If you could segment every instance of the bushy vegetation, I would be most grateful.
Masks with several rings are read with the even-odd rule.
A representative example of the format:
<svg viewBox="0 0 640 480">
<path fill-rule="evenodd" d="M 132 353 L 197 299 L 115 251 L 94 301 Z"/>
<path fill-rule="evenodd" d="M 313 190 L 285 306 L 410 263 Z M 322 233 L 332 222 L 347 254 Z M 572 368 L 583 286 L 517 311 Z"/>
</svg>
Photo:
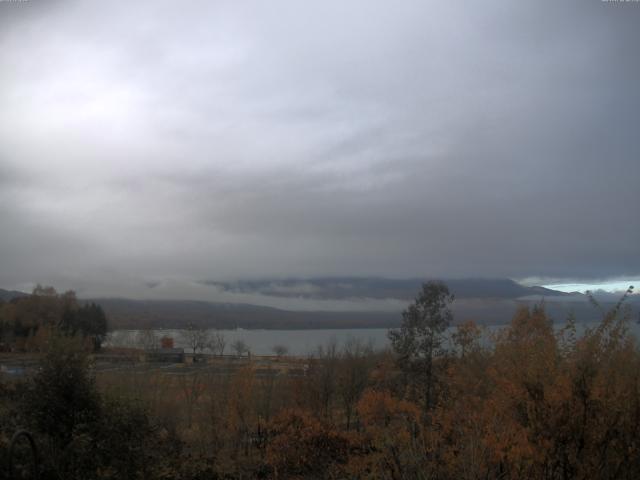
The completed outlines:
<svg viewBox="0 0 640 480">
<path fill-rule="evenodd" d="M 178 375 L 121 373 L 92 374 L 91 361 L 76 340 L 60 339 L 53 341 L 39 371 L 28 383 L 3 386 L 0 439 L 5 445 L 10 431 L 21 425 L 32 429 L 42 447 L 46 478 L 202 479 L 206 478 L 359 479 L 636 479 L 640 473 L 640 349 L 628 330 L 629 315 L 622 301 L 612 310 L 604 313 L 599 326 L 581 333 L 571 318 L 562 330 L 555 330 L 543 307 L 520 308 L 509 325 L 494 335 L 490 343 L 481 341 L 482 329 L 469 321 L 455 327 L 451 347 L 442 337 L 451 318 L 448 308 L 451 298 L 445 285 L 433 283 L 425 285 L 416 302 L 405 311 L 403 328 L 390 334 L 394 351 L 378 352 L 355 340 L 340 348 L 333 344 L 322 347 L 311 359 L 276 359 L 305 373 L 298 375 L 273 375 L 246 358 L 237 369 L 224 373 L 193 369 Z"/>
<path fill-rule="evenodd" d="M 39 451 L 41 478 L 46 479 L 68 478 L 73 479 L 159 478 L 154 472 L 160 471 L 168 460 L 162 450 L 173 450 L 176 444 L 167 442 L 168 438 L 163 439 L 157 427 L 152 425 L 145 407 L 133 399 L 123 399 L 99 393 L 83 343 L 76 338 L 54 335 L 37 373 L 29 382 L 13 384 L 5 389 L 1 414 L 0 447 L 5 453 L 10 433 L 22 427 L 34 433 Z"/>
</svg>

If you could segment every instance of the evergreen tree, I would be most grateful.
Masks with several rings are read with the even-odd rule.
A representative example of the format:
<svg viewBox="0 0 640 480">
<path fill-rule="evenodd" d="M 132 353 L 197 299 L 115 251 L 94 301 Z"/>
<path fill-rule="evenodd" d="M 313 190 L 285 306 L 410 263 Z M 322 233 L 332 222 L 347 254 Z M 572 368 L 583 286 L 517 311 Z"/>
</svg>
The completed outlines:
<svg viewBox="0 0 640 480">
<path fill-rule="evenodd" d="M 417 396 L 421 397 L 426 412 L 434 405 L 435 396 L 434 359 L 446 353 L 443 345 L 445 332 L 450 325 L 453 317 L 448 305 L 453 301 L 454 297 L 444 283 L 435 281 L 423 283 L 422 290 L 414 302 L 403 313 L 403 321 L 400 330 L 391 330 L 388 335 L 394 351 L 398 356 L 397 360 L 400 367 L 405 373 L 410 384 L 417 390 Z"/>
</svg>

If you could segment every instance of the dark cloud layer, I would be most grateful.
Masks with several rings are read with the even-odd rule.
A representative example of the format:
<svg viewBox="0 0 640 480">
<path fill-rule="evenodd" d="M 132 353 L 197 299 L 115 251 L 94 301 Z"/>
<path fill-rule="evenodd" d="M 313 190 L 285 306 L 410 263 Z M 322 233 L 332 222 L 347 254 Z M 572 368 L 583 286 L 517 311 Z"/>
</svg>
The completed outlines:
<svg viewBox="0 0 640 480">
<path fill-rule="evenodd" d="M 640 275 L 638 202 L 640 173 L 639 4 L 594 1 L 468 2 L 266 2 L 48 2 L 32 0 L 27 2 L 0 2 L 0 259 L 0 285 L 17 286 L 37 281 L 73 286 L 93 294 L 115 294 L 134 287 L 172 295 L 160 282 L 196 283 L 200 279 L 283 278 L 292 276 L 495 277 L 589 280 Z"/>
</svg>

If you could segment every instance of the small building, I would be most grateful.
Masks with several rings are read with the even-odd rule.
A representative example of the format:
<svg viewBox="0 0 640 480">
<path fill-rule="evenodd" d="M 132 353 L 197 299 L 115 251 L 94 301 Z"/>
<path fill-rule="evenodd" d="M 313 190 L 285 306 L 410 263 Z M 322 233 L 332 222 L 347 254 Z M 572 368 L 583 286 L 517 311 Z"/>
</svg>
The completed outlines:
<svg viewBox="0 0 640 480">
<path fill-rule="evenodd" d="M 149 350 L 145 352 L 146 360 L 150 362 L 177 363 L 183 363 L 185 360 L 185 354 L 183 348 L 163 348 L 161 349 L 153 350 Z"/>
<path fill-rule="evenodd" d="M 162 349 L 173 349 L 174 347 L 174 341 L 173 337 L 171 337 L 164 335 L 160 340 L 160 344 Z"/>
</svg>

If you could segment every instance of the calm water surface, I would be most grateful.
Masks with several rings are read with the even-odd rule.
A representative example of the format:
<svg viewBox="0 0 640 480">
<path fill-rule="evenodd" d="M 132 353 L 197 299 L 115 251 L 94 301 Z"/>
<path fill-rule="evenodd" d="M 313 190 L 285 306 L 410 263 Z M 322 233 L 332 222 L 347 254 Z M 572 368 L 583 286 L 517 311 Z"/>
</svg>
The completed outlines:
<svg viewBox="0 0 640 480">
<path fill-rule="evenodd" d="M 329 329 L 307 330 L 265 330 L 261 329 L 211 330 L 211 333 L 218 332 L 224 335 L 227 345 L 224 353 L 232 353 L 231 344 L 238 340 L 244 341 L 248 346 L 252 354 L 261 355 L 273 355 L 273 346 L 280 345 L 287 347 L 289 354 L 302 356 L 315 353 L 318 347 L 336 343 L 339 348 L 343 347 L 347 342 L 355 340 L 369 344 L 376 350 L 380 350 L 389 346 L 388 329 L 378 328 L 369 329 Z M 134 330 L 118 330 L 111 333 L 108 344 L 115 346 L 138 346 L 143 332 Z M 163 336 L 173 337 L 175 347 L 186 347 L 181 330 L 155 330 L 154 333 L 158 339 Z M 502 325 L 486 327 L 484 342 L 489 342 L 489 335 L 493 332 L 505 327 Z M 640 326 L 633 321 L 629 325 L 631 332 L 640 339 Z M 578 334 L 588 327 L 595 327 L 596 323 L 577 324 Z M 562 328 L 565 324 L 555 324 L 556 329 Z"/>
</svg>

